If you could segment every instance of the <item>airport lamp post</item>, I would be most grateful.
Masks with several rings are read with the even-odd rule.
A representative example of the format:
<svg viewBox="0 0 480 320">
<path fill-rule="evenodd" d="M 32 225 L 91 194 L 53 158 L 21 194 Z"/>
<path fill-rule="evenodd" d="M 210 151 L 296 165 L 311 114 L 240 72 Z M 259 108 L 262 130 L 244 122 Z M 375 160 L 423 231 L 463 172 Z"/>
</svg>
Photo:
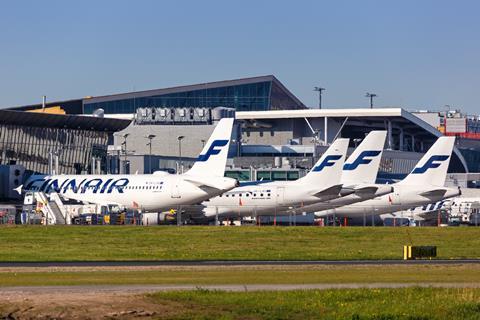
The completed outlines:
<svg viewBox="0 0 480 320">
<path fill-rule="evenodd" d="M 178 161 L 179 163 L 179 167 L 177 173 L 178 175 L 178 171 L 180 171 L 182 167 L 182 161 L 181 144 L 182 140 L 186 137 L 184 136 L 178 136 L 177 138 L 179 145 L 179 157 Z"/>
<path fill-rule="evenodd" d="M 365 96 L 366 97 L 370 99 L 370 107 L 372 110 L 373 106 L 373 98 L 377 97 L 377 94 L 373 93 L 371 93 L 367 92 Z"/>
<path fill-rule="evenodd" d="M 126 133 L 121 136 L 124 138 L 124 142 L 122 143 L 124 146 L 124 174 L 126 174 L 127 162 L 127 139 L 130 134 L 128 133 Z"/>
<path fill-rule="evenodd" d="M 206 140 L 205 139 L 201 139 L 202 147 L 202 151 L 204 147 L 205 146 Z"/>
<path fill-rule="evenodd" d="M 327 90 L 326 89 L 321 87 L 314 87 L 314 91 L 317 91 L 319 94 L 319 109 L 322 109 L 322 95 L 323 91 Z"/>
<path fill-rule="evenodd" d="M 149 169 L 151 175 L 152 171 L 152 140 L 157 136 L 155 135 L 151 134 L 145 137 L 150 141 L 146 144 L 149 146 Z"/>
</svg>

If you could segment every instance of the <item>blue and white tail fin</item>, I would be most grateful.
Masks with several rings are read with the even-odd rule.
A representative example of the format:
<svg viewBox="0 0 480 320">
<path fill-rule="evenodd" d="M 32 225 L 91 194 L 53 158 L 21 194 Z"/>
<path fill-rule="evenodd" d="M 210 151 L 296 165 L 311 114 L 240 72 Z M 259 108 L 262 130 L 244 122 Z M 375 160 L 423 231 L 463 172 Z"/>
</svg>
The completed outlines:
<svg viewBox="0 0 480 320">
<path fill-rule="evenodd" d="M 227 159 L 234 120 L 234 118 L 223 118 L 218 123 L 209 139 L 193 166 L 186 174 L 193 176 L 207 176 L 224 177 L 225 169 Z"/>
<path fill-rule="evenodd" d="M 374 184 L 379 168 L 386 137 L 388 131 L 371 131 L 349 157 L 343 167 L 342 180 L 341 178 L 342 183 L 353 183 L 357 184 L 359 183 Z"/>
<path fill-rule="evenodd" d="M 429 150 L 421 159 L 409 175 L 397 184 L 404 185 L 415 185 L 419 186 L 423 185 L 438 186 L 444 186 L 445 180 L 455 141 L 455 137 L 440 137 Z"/>
<path fill-rule="evenodd" d="M 307 183 L 319 188 L 340 184 L 343 167 L 349 142 L 349 139 L 341 138 L 337 138 L 321 157 L 307 175 L 297 181 L 301 183 Z"/>
</svg>

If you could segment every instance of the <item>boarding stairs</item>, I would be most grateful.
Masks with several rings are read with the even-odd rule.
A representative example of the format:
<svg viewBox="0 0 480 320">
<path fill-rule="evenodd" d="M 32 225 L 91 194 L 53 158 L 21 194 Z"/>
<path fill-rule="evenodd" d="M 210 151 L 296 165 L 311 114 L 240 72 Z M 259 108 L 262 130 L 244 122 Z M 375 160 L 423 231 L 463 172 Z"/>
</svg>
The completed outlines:
<svg viewBox="0 0 480 320">
<path fill-rule="evenodd" d="M 50 200 L 44 192 L 35 192 L 34 195 L 36 201 L 42 203 L 41 210 L 46 219 L 46 224 L 52 225 L 55 224 L 67 224 L 67 216 L 65 208 L 60 198 L 57 193 L 50 193 Z"/>
</svg>

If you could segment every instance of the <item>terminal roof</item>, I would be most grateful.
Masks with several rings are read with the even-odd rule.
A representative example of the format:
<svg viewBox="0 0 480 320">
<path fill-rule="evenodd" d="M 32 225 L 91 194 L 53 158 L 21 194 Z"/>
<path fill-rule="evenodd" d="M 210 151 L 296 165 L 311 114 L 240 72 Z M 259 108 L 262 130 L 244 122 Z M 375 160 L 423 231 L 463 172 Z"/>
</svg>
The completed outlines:
<svg viewBox="0 0 480 320">
<path fill-rule="evenodd" d="M 6 124 L 26 126 L 39 127 L 57 128 L 78 129 L 96 131 L 101 131 L 114 132 L 122 130 L 128 126 L 131 122 L 131 120 L 104 118 L 89 116 L 68 115 L 64 115 L 41 113 L 7 110 L 0 110 L 0 124 Z"/>
</svg>

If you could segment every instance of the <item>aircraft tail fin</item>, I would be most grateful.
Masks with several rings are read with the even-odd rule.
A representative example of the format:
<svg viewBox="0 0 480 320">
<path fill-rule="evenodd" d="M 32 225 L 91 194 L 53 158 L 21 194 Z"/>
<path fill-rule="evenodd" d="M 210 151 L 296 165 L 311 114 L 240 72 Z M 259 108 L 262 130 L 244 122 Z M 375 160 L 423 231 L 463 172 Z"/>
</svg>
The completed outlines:
<svg viewBox="0 0 480 320">
<path fill-rule="evenodd" d="M 218 123 L 209 139 L 193 166 L 186 174 L 200 176 L 211 176 L 224 177 L 225 169 L 228 154 L 231 136 L 233 128 L 234 118 L 223 118 Z"/>
<path fill-rule="evenodd" d="M 420 160 L 411 172 L 406 178 L 399 182 L 399 184 L 406 185 L 421 185 L 444 186 L 445 180 L 455 141 L 455 137 L 450 137 L 444 136 L 439 138 L 423 157 Z"/>
<path fill-rule="evenodd" d="M 320 158 L 307 175 L 297 181 L 313 185 L 317 188 L 325 187 L 340 184 L 342 169 L 344 163 L 349 142 L 349 139 L 341 138 L 337 138 Z"/>
<path fill-rule="evenodd" d="M 343 166 L 342 181 L 344 183 L 365 183 L 370 184 L 375 183 L 376 178 L 379 168 L 386 137 L 388 131 L 371 131 L 349 157 Z"/>
</svg>

